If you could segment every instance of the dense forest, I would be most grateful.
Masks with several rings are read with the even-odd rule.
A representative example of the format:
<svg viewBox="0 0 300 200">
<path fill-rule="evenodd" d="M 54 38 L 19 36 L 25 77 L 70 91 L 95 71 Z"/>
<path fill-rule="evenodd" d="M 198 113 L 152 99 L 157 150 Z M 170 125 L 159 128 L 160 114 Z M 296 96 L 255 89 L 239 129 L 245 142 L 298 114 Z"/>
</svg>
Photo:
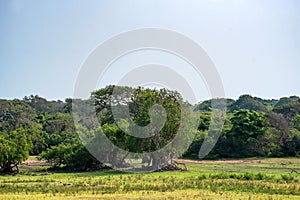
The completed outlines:
<svg viewBox="0 0 300 200">
<path fill-rule="evenodd" d="M 183 158 L 197 159 L 201 145 L 208 133 L 211 120 L 212 111 L 219 108 L 211 108 L 212 100 L 203 101 L 196 105 L 191 105 L 183 100 L 179 93 L 164 89 L 157 90 L 153 89 L 123 87 L 111 85 L 91 93 L 90 99 L 84 100 L 68 98 L 64 101 L 51 101 L 36 95 L 27 96 L 22 99 L 6 100 L 0 100 L 0 173 L 11 173 L 18 170 L 18 166 L 32 154 L 41 159 L 51 162 L 55 168 L 62 168 L 68 170 L 90 170 L 105 167 L 105 160 L 99 160 L 91 155 L 85 146 L 90 144 L 83 144 L 78 135 L 84 133 L 97 137 L 97 132 L 101 129 L 114 144 L 127 151 L 139 153 L 155 151 L 167 145 L 175 136 L 178 130 L 183 116 L 182 106 L 192 109 L 197 115 L 199 122 L 198 129 L 194 131 L 185 126 L 185 132 L 192 131 L 193 140 L 187 151 L 183 152 Z M 225 99 L 227 106 L 227 113 L 225 123 L 221 135 L 212 151 L 204 159 L 238 158 L 253 157 L 300 157 L 300 98 L 296 96 L 268 100 L 248 95 L 242 95 L 237 100 Z M 133 125 L 124 120 L 116 122 L 113 116 L 112 106 L 117 100 L 122 105 L 128 105 L 132 121 L 139 126 L 145 126 L 151 122 L 149 110 L 155 104 L 162 105 L 165 109 L 166 122 L 160 130 L 151 137 L 145 139 L 131 136 L 125 133 L 124 129 L 136 130 Z M 74 112 L 72 115 L 72 105 L 73 101 L 81 102 L 75 105 L 94 105 L 96 112 L 97 120 L 89 117 L 84 118 L 80 121 L 80 125 L 74 123 Z M 115 161 L 112 163 L 122 163 L 126 157 L 116 156 L 112 150 L 106 148 L 107 159 Z M 153 165 L 162 158 L 155 156 L 147 161 L 148 166 Z M 126 95 L 113 93 L 117 87 L 127 90 Z"/>
</svg>

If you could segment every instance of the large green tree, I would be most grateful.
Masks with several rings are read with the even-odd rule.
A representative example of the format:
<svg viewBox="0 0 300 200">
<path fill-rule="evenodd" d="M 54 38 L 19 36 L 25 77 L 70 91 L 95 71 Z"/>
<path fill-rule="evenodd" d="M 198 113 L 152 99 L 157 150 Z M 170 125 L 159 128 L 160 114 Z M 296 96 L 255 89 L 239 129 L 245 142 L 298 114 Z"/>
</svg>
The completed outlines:
<svg viewBox="0 0 300 200">
<path fill-rule="evenodd" d="M 234 157 L 242 157 L 257 156 L 261 155 L 262 144 L 260 142 L 261 138 L 265 135 L 267 122 L 266 122 L 264 114 L 261 114 L 255 111 L 243 110 L 238 110 L 233 112 L 231 119 L 230 117 L 231 129 L 226 132 L 219 144 L 221 147 L 219 151 L 219 155 Z"/>
<path fill-rule="evenodd" d="M 95 103 L 98 118 L 104 129 L 104 132 L 111 141 L 116 145 L 127 151 L 138 153 L 151 152 L 158 150 L 165 146 L 175 137 L 181 122 L 182 112 L 181 106 L 189 106 L 183 100 L 178 92 L 164 89 L 157 90 L 153 89 L 123 87 L 115 86 L 107 86 L 107 87 L 94 92 L 91 96 Z M 151 136 L 147 138 L 141 138 L 128 135 L 123 128 L 119 128 L 121 120 L 115 119 L 114 114 L 122 113 L 127 107 L 129 111 L 129 115 L 127 119 L 129 124 L 126 125 L 128 131 L 132 133 L 139 131 L 135 126 L 145 127 L 151 123 L 160 123 L 163 119 L 163 111 L 157 110 L 152 111 L 157 113 L 150 113 L 151 109 L 156 105 L 161 105 L 165 110 L 166 121 L 160 130 L 156 130 L 155 127 L 149 127 L 148 132 Z M 153 167 L 155 165 L 163 159 L 167 159 L 169 158 L 156 157 L 154 156 L 151 158 Z M 119 106 L 113 113 L 114 106 Z M 157 116 L 153 118 L 150 117 L 154 114 Z M 120 159 L 124 159 L 123 155 Z"/>
</svg>

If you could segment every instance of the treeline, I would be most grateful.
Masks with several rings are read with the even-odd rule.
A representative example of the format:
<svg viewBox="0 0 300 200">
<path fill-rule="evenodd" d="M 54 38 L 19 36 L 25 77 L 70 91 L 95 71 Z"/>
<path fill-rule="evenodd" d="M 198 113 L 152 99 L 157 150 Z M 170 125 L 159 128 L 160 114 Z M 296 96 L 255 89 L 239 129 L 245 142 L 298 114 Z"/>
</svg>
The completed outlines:
<svg viewBox="0 0 300 200">
<path fill-rule="evenodd" d="M 104 166 L 105 161 L 97 161 L 87 150 L 77 135 L 82 133 L 96 138 L 100 129 L 116 145 L 127 151 L 139 153 L 155 151 L 165 146 L 175 137 L 181 122 L 181 118 L 186 115 L 181 110 L 182 105 L 200 113 L 198 130 L 193 133 L 194 140 L 188 150 L 183 156 L 187 158 L 197 158 L 200 147 L 208 133 L 212 112 L 211 100 L 194 105 L 189 104 L 183 100 L 179 93 L 165 89 L 157 90 L 152 89 L 109 86 L 91 93 L 91 98 L 87 100 L 73 99 L 69 98 L 64 101 L 49 101 L 41 97 L 32 95 L 19 100 L 0 100 L 0 173 L 12 173 L 30 155 L 35 155 L 52 163 L 54 167 L 60 167 L 70 170 L 90 170 L 100 168 Z M 223 131 L 215 147 L 206 158 L 228 158 L 260 156 L 269 157 L 300 156 L 300 98 L 295 96 L 282 98 L 278 100 L 266 100 L 244 94 L 238 100 L 226 99 L 227 105 L 227 115 Z M 149 110 L 155 104 L 162 105 L 166 111 L 166 122 L 161 130 L 151 137 L 144 139 L 134 137 L 125 133 L 124 130 L 133 130 L 134 125 L 145 126 L 151 122 Z M 77 105 L 83 107 L 75 109 L 83 109 L 88 105 L 93 105 L 96 109 L 97 119 L 87 117 L 82 119 L 75 127 L 72 113 L 72 105 L 74 101 L 81 102 Z M 116 123 L 112 111 L 111 102 L 129 106 L 130 116 L 134 124 L 130 124 L 126 120 Z M 112 149 L 104 148 L 109 159 L 115 164 L 123 163 L 126 168 L 126 155 L 116 155 Z M 169 157 L 153 156 L 146 161 L 145 165 L 149 166 L 154 165 L 163 159 L 168 160 L 173 156 Z M 116 87 L 124 89 L 128 93 L 112 94 Z M 185 132 L 190 132 L 189 127 L 185 127 Z M 119 127 L 121 122 L 122 129 Z"/>
<path fill-rule="evenodd" d="M 210 159 L 227 158 L 264 157 L 278 157 L 295 156 L 300 157 L 300 98 L 296 96 L 284 97 L 278 100 L 266 100 L 248 95 L 241 95 L 238 100 L 226 99 L 227 107 L 227 114 L 224 127 L 217 143 L 214 148 L 206 158 Z M 200 122 L 196 136 L 191 146 L 184 156 L 191 158 L 198 158 L 198 152 L 204 140 L 208 133 L 211 119 L 211 99 L 198 104 L 195 109 L 200 111 Z"/>
</svg>

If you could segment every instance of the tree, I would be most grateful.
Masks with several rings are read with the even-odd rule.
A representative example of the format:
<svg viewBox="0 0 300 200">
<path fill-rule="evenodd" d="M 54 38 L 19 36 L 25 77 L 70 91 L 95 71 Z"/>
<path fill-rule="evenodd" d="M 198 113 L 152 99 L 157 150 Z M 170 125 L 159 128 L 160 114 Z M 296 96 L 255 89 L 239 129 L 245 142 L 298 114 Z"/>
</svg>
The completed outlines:
<svg viewBox="0 0 300 200">
<path fill-rule="evenodd" d="M 201 131 L 198 130 L 193 140 L 193 141 L 186 152 L 184 153 L 183 157 L 185 158 L 194 159 L 198 159 L 199 157 L 199 151 L 204 140 L 207 135 L 207 130 Z"/>
<path fill-rule="evenodd" d="M 230 111 L 232 111 L 232 112 L 236 110 L 247 109 L 251 111 L 264 112 L 268 111 L 267 110 L 267 106 L 262 103 L 260 99 L 253 97 L 249 95 L 243 95 L 239 97 L 239 98 L 236 102 L 231 105 L 230 106 Z"/>
<path fill-rule="evenodd" d="M 9 132 L 17 129 L 21 127 L 28 127 L 34 124 L 33 120 L 35 115 L 35 111 L 27 104 L 20 100 L 14 99 L 16 100 L 0 100 L 0 117 L 5 116 L 8 112 L 11 116 L 10 118 L 1 122 L 0 123 L 0 131 L 5 132 Z"/>
<path fill-rule="evenodd" d="M 262 136 L 264 136 L 266 129 L 265 127 L 266 123 L 264 115 L 259 113 L 255 111 L 243 110 L 233 111 L 233 115 L 230 120 L 232 125 L 231 129 L 227 132 L 225 138 L 227 139 L 223 142 L 226 142 L 228 148 L 232 149 L 231 150 L 227 156 L 235 156 L 242 157 L 257 156 L 261 154 L 261 149 L 262 147 L 259 141 Z M 220 155 L 224 155 L 222 151 L 219 151 Z"/>
<path fill-rule="evenodd" d="M 200 119 L 198 129 L 199 131 L 203 131 L 208 130 L 210 124 L 211 118 L 211 113 L 209 112 L 204 112 L 200 114 Z"/>
<path fill-rule="evenodd" d="M 115 86 L 107 86 L 107 87 L 94 92 L 93 91 L 92 98 L 95 104 L 97 115 L 107 137 L 115 144 L 124 150 L 136 153 L 153 152 L 162 148 L 168 144 L 175 137 L 181 122 L 182 115 L 185 116 L 181 109 L 183 105 L 191 108 L 191 106 L 184 103 L 182 98 L 178 92 L 164 89 L 159 90 L 140 88 L 142 87 L 135 88 Z M 138 134 L 142 132 L 142 128 L 150 136 L 146 138 L 135 137 L 126 133 L 123 129 L 118 128 L 122 119 L 125 119 L 129 123 L 126 125 L 129 132 Z M 170 159 L 161 155 L 151 157 L 152 166 L 156 166 L 157 163 L 164 162 Z M 159 124 L 164 121 L 164 116 L 166 120 L 160 130 L 155 126 L 151 126 L 151 124 Z M 126 154 L 118 157 L 114 155 L 114 159 L 120 159 L 120 163 L 126 158 Z M 156 106 L 159 105 L 164 108 L 165 112 L 159 109 L 153 109 L 153 106 Z M 180 149 L 180 145 L 185 145 L 183 140 L 182 144 L 178 144 L 178 149 L 174 148 L 174 152 Z M 117 120 L 114 114 L 123 116 Z M 185 127 L 187 134 L 188 132 L 188 126 Z M 155 115 L 157 117 L 150 117 Z M 125 110 L 128 109 L 129 113 Z"/>
<path fill-rule="evenodd" d="M 32 147 L 30 151 L 30 155 L 37 155 L 46 150 L 47 146 L 47 141 L 49 141 L 49 136 L 46 132 L 42 130 L 42 126 L 40 124 L 36 124 L 25 129 L 27 138 L 28 138 L 28 140 L 31 144 Z"/>
<path fill-rule="evenodd" d="M 263 135 L 265 130 L 264 129 L 265 122 L 264 115 L 260 114 L 259 113 L 255 111 L 244 110 L 241 110 L 233 112 L 233 115 L 231 119 L 232 129 L 231 127 L 230 135 L 239 136 L 253 137 L 254 138 L 260 135 Z"/>
<path fill-rule="evenodd" d="M 300 157 L 300 114 L 298 114 L 293 118 L 292 123 L 292 128 L 290 132 L 290 140 L 288 142 L 289 147 L 290 151 L 291 154 L 289 155 Z"/>
<path fill-rule="evenodd" d="M 218 99 L 213 99 L 204 101 L 200 103 L 195 106 L 194 111 L 211 111 L 212 109 L 212 102 L 214 105 L 214 109 L 224 109 L 224 101 L 226 102 L 226 106 L 229 108 L 235 104 L 235 101 L 233 99 L 229 99 L 217 98 Z"/>
<path fill-rule="evenodd" d="M 289 97 L 284 97 L 280 98 L 278 102 L 276 103 L 275 107 L 279 107 L 290 104 L 294 102 L 296 102 L 300 100 L 300 98 L 296 96 L 291 96 Z"/>
<path fill-rule="evenodd" d="M 290 124 L 289 123 L 285 118 L 283 114 L 279 113 L 276 113 L 272 111 L 266 114 L 266 118 L 268 122 L 268 125 L 267 130 L 262 142 L 263 146 L 262 150 L 264 155 L 264 156 L 277 157 L 281 157 L 285 155 L 284 151 L 286 144 L 287 141 L 289 137 Z"/>
<path fill-rule="evenodd" d="M 278 102 L 281 104 L 275 106 L 275 109 L 274 107 L 273 112 L 279 113 L 283 114 L 286 119 L 290 122 L 297 114 L 300 114 L 300 98 L 298 97 L 293 97 L 292 100 L 286 102 L 284 101 L 286 103 L 282 103 Z"/>
<path fill-rule="evenodd" d="M 64 112 L 64 103 L 61 101 L 60 100 L 56 101 L 46 101 L 48 100 L 37 95 L 30 95 L 29 97 L 25 96 L 23 99 L 23 102 L 27 103 L 29 105 L 39 114 L 39 113 L 43 113 L 54 114 L 58 112 Z"/>
<path fill-rule="evenodd" d="M 22 163 L 22 161 L 25 161 L 29 156 L 29 151 L 31 150 L 32 146 L 31 142 L 30 142 L 26 136 L 27 131 L 23 128 L 20 128 L 16 130 L 9 133 L 10 134 L 4 133 L 0 133 L 0 139 L 1 143 L 0 150 L 0 173 L 12 173 L 14 168 L 18 169 L 18 165 Z"/>
</svg>

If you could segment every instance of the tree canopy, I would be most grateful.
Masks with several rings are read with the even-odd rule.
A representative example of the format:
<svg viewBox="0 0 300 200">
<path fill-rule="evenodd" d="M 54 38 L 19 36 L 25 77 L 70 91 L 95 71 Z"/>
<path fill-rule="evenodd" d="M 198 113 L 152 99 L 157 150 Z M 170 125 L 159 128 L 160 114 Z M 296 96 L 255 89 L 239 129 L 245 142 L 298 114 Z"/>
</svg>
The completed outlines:
<svg viewBox="0 0 300 200">
<path fill-rule="evenodd" d="M 101 131 L 113 144 L 127 152 L 140 153 L 146 153 L 158 150 L 170 144 L 178 133 L 179 128 L 184 133 L 192 132 L 192 134 L 183 134 L 183 140 L 171 145 L 170 150 L 173 154 L 152 155 L 148 158 L 142 158 L 144 167 L 150 167 L 160 162 L 166 162 L 177 155 L 184 153 L 183 157 L 190 158 L 198 158 L 199 150 L 211 127 L 212 114 L 214 110 L 223 109 L 217 104 L 225 99 L 211 99 L 195 105 L 191 105 L 183 100 L 178 92 L 165 89 L 151 89 L 139 87 L 135 88 L 111 85 L 91 93 L 91 97 L 85 100 L 68 98 L 64 101 L 50 101 L 36 95 L 25 97 L 21 100 L 0 100 L 0 173 L 11 173 L 18 170 L 18 166 L 31 155 L 35 155 L 52 163 L 56 167 L 72 170 L 91 170 L 103 167 L 107 160 L 112 160 L 114 164 L 128 166 L 124 160 L 128 160 L 128 154 L 118 154 L 109 145 L 101 149 L 108 157 L 97 159 L 86 147 L 92 144 L 92 138 L 98 137 Z M 227 113 L 225 124 L 220 137 L 214 148 L 204 159 L 233 158 L 260 156 L 269 157 L 300 156 L 300 98 L 296 96 L 284 97 L 278 100 L 274 99 L 263 99 L 242 94 L 236 101 L 232 99 L 226 99 Z M 193 131 L 189 122 L 194 120 L 194 118 L 198 119 L 197 130 Z M 178 152 L 188 145 L 188 141 L 193 141 L 185 152 Z M 192 117 L 188 115 L 184 109 L 194 111 Z M 89 113 L 95 111 L 95 118 Z M 181 126 L 182 120 L 186 122 L 185 126 Z M 80 118 L 78 125 L 73 122 Z M 216 105 L 212 108 L 212 100 Z M 143 133 L 145 137 L 138 138 Z M 90 111 L 89 107 L 95 108 Z"/>
</svg>

